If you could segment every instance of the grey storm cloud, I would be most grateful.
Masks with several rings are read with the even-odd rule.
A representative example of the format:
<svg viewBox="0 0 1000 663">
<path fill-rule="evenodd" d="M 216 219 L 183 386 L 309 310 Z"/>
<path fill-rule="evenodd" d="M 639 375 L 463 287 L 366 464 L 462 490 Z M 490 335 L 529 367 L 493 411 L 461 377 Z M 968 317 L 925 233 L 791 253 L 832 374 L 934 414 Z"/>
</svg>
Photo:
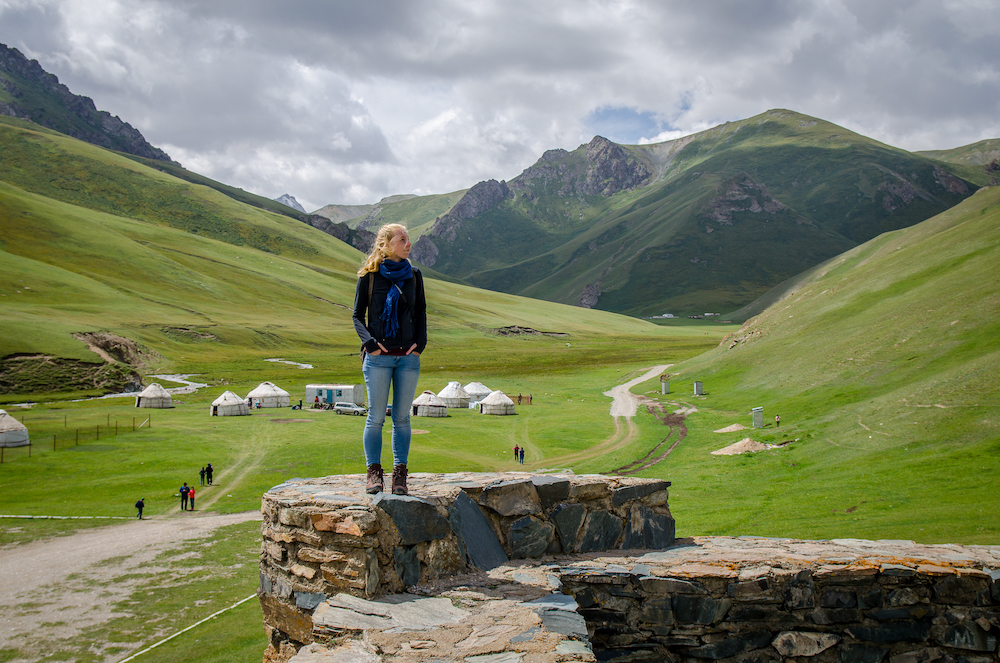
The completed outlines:
<svg viewBox="0 0 1000 663">
<path fill-rule="evenodd" d="M 0 41 L 36 59 L 77 93 L 93 97 L 98 107 L 122 117 L 192 170 L 269 197 L 291 192 L 310 210 L 328 203 L 366 203 L 394 193 L 441 193 L 461 189 L 487 178 L 512 178 L 550 147 L 572 149 L 599 133 L 619 142 L 647 142 L 673 138 L 779 107 L 814 115 L 905 149 L 942 149 L 1000 136 L 1000 7 L 990 0 L 813 0 L 720 0 L 709 3 L 650 0 L 587 0 L 543 3 L 523 0 L 400 0 L 361 2 L 314 0 L 281 3 L 270 0 L 0 0 Z"/>
</svg>

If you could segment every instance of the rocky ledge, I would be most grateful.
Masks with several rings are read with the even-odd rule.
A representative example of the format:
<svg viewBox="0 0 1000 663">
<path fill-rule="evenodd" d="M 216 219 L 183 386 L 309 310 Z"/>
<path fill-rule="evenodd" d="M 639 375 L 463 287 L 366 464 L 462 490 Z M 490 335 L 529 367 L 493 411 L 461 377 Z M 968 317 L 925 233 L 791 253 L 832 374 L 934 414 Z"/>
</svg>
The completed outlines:
<svg viewBox="0 0 1000 663">
<path fill-rule="evenodd" d="M 922 661 L 981 663 L 1000 660 L 1000 546 L 921 545 L 910 541 L 808 541 L 751 537 L 698 537 L 675 540 L 667 503 L 667 482 L 617 477 L 509 473 L 413 475 L 410 497 L 364 496 L 362 476 L 291 480 L 265 494 L 260 599 L 270 643 L 264 662 L 319 663 L 329 661 L 466 661 L 470 663 L 530 663 L 536 661 L 814 661 L 818 663 L 915 663 Z"/>
</svg>

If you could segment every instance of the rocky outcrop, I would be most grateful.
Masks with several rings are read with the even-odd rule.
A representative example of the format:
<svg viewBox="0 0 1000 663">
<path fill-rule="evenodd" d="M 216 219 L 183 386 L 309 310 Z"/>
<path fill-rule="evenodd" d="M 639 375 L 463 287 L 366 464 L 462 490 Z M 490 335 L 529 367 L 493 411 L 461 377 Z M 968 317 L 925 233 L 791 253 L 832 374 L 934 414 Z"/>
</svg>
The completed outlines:
<svg viewBox="0 0 1000 663">
<path fill-rule="evenodd" d="M 478 183 L 468 190 L 449 212 L 437 219 L 431 230 L 416 241 L 411 250 L 411 258 L 429 267 L 434 265 L 440 254 L 439 243 L 444 242 L 454 242 L 465 221 L 472 219 L 495 207 L 514 195 L 505 181 L 487 180 Z"/>
<path fill-rule="evenodd" d="M 419 263 L 431 267 L 435 264 L 440 253 L 436 244 L 427 236 L 423 234 L 416 242 L 412 244 L 410 258 Z"/>
<path fill-rule="evenodd" d="M 474 218 L 498 205 L 504 200 L 512 196 L 506 181 L 491 180 L 481 181 L 468 190 L 459 201 L 444 217 L 459 221 Z"/>
<path fill-rule="evenodd" d="M 326 233 L 344 242 L 365 253 L 371 249 L 375 239 L 375 235 L 367 230 L 361 229 L 352 229 L 344 223 L 335 223 L 326 217 L 316 214 L 300 217 L 305 223 Z"/>
<path fill-rule="evenodd" d="M 511 182 L 510 187 L 528 200 L 534 199 L 532 188 L 541 184 L 544 189 L 562 197 L 583 196 L 596 196 L 609 197 L 622 191 L 632 190 L 647 183 L 652 176 L 651 171 L 640 161 L 620 146 L 601 136 L 595 136 L 588 145 L 582 145 L 573 153 L 560 149 L 546 151 L 539 160 Z"/>
<path fill-rule="evenodd" d="M 89 97 L 75 95 L 52 74 L 46 72 L 36 60 L 28 60 L 17 50 L 0 43 L 0 77 L 4 90 L 15 99 L 10 103 L 0 103 L 0 114 L 31 120 L 36 123 L 98 146 L 156 160 L 172 161 L 165 152 L 149 144 L 137 129 L 104 111 L 99 111 Z M 42 105 L 27 102 L 22 85 L 33 89 L 35 98 L 42 97 Z"/>
<path fill-rule="evenodd" d="M 652 173 L 634 157 L 630 155 L 620 146 L 600 136 L 595 136 L 586 148 L 586 158 L 589 164 L 585 180 L 581 188 L 582 192 L 588 195 L 597 195 L 608 197 L 622 191 L 634 189 L 647 181 Z"/>
<path fill-rule="evenodd" d="M 775 199 L 769 194 L 765 185 L 757 182 L 747 173 L 742 174 L 721 184 L 716 188 L 715 195 L 708 203 L 703 216 L 719 225 L 726 225 L 731 226 L 733 222 L 733 214 L 741 212 L 772 215 L 788 209 L 785 205 Z"/>
</svg>

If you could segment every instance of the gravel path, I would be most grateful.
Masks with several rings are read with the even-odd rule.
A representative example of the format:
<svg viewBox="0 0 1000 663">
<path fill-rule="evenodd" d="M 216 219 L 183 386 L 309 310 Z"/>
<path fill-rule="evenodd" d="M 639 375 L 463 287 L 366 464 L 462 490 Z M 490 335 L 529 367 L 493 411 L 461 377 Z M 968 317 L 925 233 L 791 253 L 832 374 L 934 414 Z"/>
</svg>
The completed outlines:
<svg viewBox="0 0 1000 663">
<path fill-rule="evenodd" d="M 673 364 L 655 366 L 641 376 L 621 385 L 615 387 L 603 394 L 614 399 L 610 408 L 610 417 L 634 417 L 637 413 L 640 402 L 640 398 L 630 392 L 631 387 L 651 379 L 661 374 Z"/>
<path fill-rule="evenodd" d="M 259 511 L 232 514 L 188 514 L 131 521 L 127 523 L 86 530 L 70 535 L 0 548 L 0 615 L 0 648 L 15 647 L 30 650 L 38 635 L 48 638 L 72 638 L 83 628 L 105 622 L 119 615 L 112 612 L 112 605 L 129 595 L 134 583 L 110 581 L 129 573 L 151 574 L 157 571 L 151 564 L 161 552 L 183 547 L 190 540 L 207 538 L 216 527 L 261 519 Z"/>
</svg>

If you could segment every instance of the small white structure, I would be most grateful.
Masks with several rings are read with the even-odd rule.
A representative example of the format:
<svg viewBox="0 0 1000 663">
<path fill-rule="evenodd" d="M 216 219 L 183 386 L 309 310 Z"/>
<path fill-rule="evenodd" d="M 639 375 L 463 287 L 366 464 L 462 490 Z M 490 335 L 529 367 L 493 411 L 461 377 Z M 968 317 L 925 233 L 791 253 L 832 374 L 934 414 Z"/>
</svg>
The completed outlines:
<svg viewBox="0 0 1000 663">
<path fill-rule="evenodd" d="M 469 395 L 458 381 L 451 381 L 442 391 L 437 394 L 440 399 L 450 408 L 468 408 L 471 399 Z"/>
<path fill-rule="evenodd" d="M 493 391 L 480 382 L 471 382 L 464 386 L 464 390 L 469 394 L 470 401 L 477 402 L 481 401 Z"/>
<path fill-rule="evenodd" d="M 290 396 L 288 392 L 282 389 L 271 382 L 266 381 L 261 383 L 254 389 L 248 393 L 247 398 L 251 401 L 250 405 L 254 407 L 269 408 L 288 407 L 290 404 Z"/>
<path fill-rule="evenodd" d="M 413 416 L 444 417 L 448 416 L 446 403 L 431 391 L 425 391 L 413 401 Z"/>
<path fill-rule="evenodd" d="M 366 389 L 364 384 L 308 384 L 306 388 L 306 396 L 304 407 L 308 408 L 320 403 L 350 402 L 360 405 L 366 405 Z"/>
<path fill-rule="evenodd" d="M 169 408 L 173 407 L 171 394 L 158 383 L 152 383 L 143 390 L 136 396 L 135 407 L 140 408 Z"/>
<path fill-rule="evenodd" d="M 0 409 L 0 447 L 15 447 L 26 446 L 30 444 L 27 428 L 13 416 L 8 414 L 5 410 Z"/>
<path fill-rule="evenodd" d="M 515 407 L 512 399 L 502 392 L 498 390 L 494 391 L 479 403 L 479 410 L 481 414 L 496 415 L 511 415 L 515 414 Z"/>
<path fill-rule="evenodd" d="M 241 416 L 250 414 L 249 407 L 244 399 L 233 392 L 228 390 L 212 402 L 211 409 L 211 416 Z"/>
</svg>

